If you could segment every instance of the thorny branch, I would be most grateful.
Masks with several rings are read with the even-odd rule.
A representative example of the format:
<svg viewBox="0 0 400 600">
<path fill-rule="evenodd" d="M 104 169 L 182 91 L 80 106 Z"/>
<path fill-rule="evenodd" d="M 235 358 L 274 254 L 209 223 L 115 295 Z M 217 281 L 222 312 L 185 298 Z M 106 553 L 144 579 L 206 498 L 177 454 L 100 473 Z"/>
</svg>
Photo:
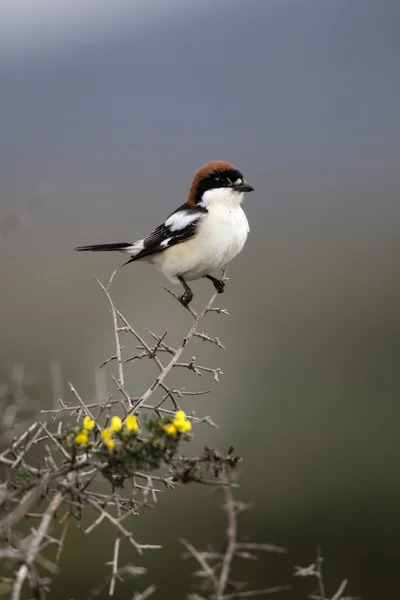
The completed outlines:
<svg viewBox="0 0 400 600">
<path fill-rule="evenodd" d="M 44 537 L 47 533 L 48 529 L 56 511 L 60 506 L 63 500 L 63 492 L 59 491 L 52 499 L 44 513 L 38 528 L 32 536 L 32 540 L 27 549 L 24 557 L 23 562 L 18 571 L 15 580 L 11 597 L 11 600 L 19 600 L 22 590 L 23 583 L 28 575 L 30 575 L 31 581 L 34 581 L 34 591 L 38 592 L 39 588 L 39 582 L 36 575 L 33 579 L 32 575 L 34 562 L 40 550 L 40 546 Z"/>
<path fill-rule="evenodd" d="M 85 401 L 71 383 L 68 388 L 74 399 L 70 404 L 59 398 L 59 407 L 40 411 L 48 420 L 22 424 L 18 416 L 26 407 L 23 369 L 14 369 L 10 383 L 0 387 L 0 465 L 5 469 L 6 477 L 0 483 L 0 559 L 14 567 L 13 577 L 0 577 L 0 593 L 9 592 L 11 600 L 21 600 L 26 580 L 35 598 L 42 600 L 49 589 L 50 579 L 41 573 L 55 574 L 72 522 L 82 528 L 82 515 L 96 513 L 96 519 L 82 531 L 88 535 L 107 521 L 115 530 L 115 541 L 110 562 L 111 572 L 88 598 L 95 598 L 106 586 L 111 597 L 117 584 L 129 576 L 141 575 L 145 568 L 119 564 L 122 544 L 127 543 L 141 555 L 144 550 L 161 548 L 156 544 L 145 544 L 138 542 L 130 527 L 142 508 L 153 507 L 162 491 L 189 482 L 213 485 L 224 493 L 227 519 L 226 542 L 222 550 L 198 551 L 190 542 L 182 541 L 188 552 L 183 556 L 195 558 L 200 568 L 195 574 L 201 581 L 201 594 L 188 594 L 188 600 L 234 600 L 265 596 L 291 588 L 285 585 L 258 589 L 245 589 L 247 584 L 233 580 L 232 572 L 237 559 L 254 560 L 260 552 L 286 553 L 285 549 L 277 546 L 243 541 L 239 538 L 237 517 L 247 507 L 234 498 L 233 491 L 237 484 L 232 481 L 232 472 L 239 460 L 231 448 L 226 456 L 208 448 L 198 456 L 189 458 L 178 453 L 179 444 L 193 425 L 204 423 L 216 427 L 209 416 L 185 415 L 181 409 L 182 399 L 203 394 L 209 391 L 194 391 L 168 383 L 168 377 L 184 369 L 196 376 L 210 375 L 218 383 L 222 369 L 201 365 L 193 355 L 189 360 L 183 356 L 191 340 L 195 338 L 223 349 L 222 341 L 198 330 L 209 313 L 228 315 L 227 310 L 213 306 L 218 292 L 213 293 L 203 310 L 197 314 L 192 307 L 186 307 L 193 320 L 188 332 L 177 348 L 169 343 L 168 332 L 140 334 L 116 307 L 110 293 L 115 271 L 106 286 L 97 281 L 108 301 L 112 316 L 115 351 L 101 366 L 116 363 L 118 376 L 110 375 L 118 393 Z M 124 369 L 134 367 L 146 358 L 155 365 L 157 374 L 141 395 L 130 394 Z M 316 577 L 319 591 L 309 596 L 311 600 L 327 600 L 322 574 L 322 555 L 308 568 L 296 568 L 296 575 Z M 145 600 L 154 594 L 155 585 L 133 595 L 132 600 Z M 348 581 L 344 580 L 330 600 L 357 600 L 342 596 Z M 122 337 L 135 343 L 135 354 L 126 357 Z M 51 546 L 56 546 L 55 564 L 42 553 Z M 111 490 L 99 489 L 100 474 L 111 483 Z M 24 530 L 28 518 L 38 524 L 27 536 Z M 146 438 L 135 433 L 140 430 L 137 416 L 149 432 Z M 163 467 L 165 472 L 155 476 L 153 470 Z M 68 423 L 68 419 L 76 420 L 77 425 Z M 175 299 L 179 297 L 167 290 Z M 167 431 L 173 432 L 169 440 Z"/>
<path fill-rule="evenodd" d="M 223 488 L 225 502 L 224 507 L 227 519 L 226 538 L 222 551 L 217 551 L 212 548 L 205 551 L 199 551 L 191 544 L 185 540 L 181 540 L 188 552 L 182 555 L 182 558 L 194 558 L 197 562 L 201 569 L 194 573 L 203 582 L 198 587 L 201 594 L 190 594 L 187 600 L 236 600 L 272 594 L 278 592 L 290 590 L 291 586 L 285 585 L 253 590 L 243 589 L 247 586 L 247 582 L 239 582 L 232 579 L 233 563 L 237 558 L 251 560 L 257 557 L 256 553 L 265 552 L 285 553 L 287 549 L 269 544 L 252 543 L 240 541 L 238 533 L 238 515 L 249 507 L 244 504 L 235 500 L 231 483 L 231 466 L 225 461 L 219 465 L 221 481 L 225 484 Z"/>
<path fill-rule="evenodd" d="M 294 576 L 306 578 L 315 578 L 318 586 L 318 590 L 308 596 L 310 600 L 362 600 L 362 597 L 343 596 L 343 593 L 348 583 L 347 579 L 343 580 L 336 591 L 331 598 L 327 597 L 326 593 L 322 567 L 323 561 L 322 551 L 319 547 L 317 550 L 317 558 L 312 564 L 306 567 L 302 567 L 296 566 L 294 572 Z"/>
<path fill-rule="evenodd" d="M 231 568 L 232 561 L 235 554 L 237 542 L 237 508 L 234 502 L 232 491 L 228 485 L 225 490 L 226 511 L 228 519 L 227 535 L 228 541 L 224 557 L 222 562 L 221 571 L 218 583 L 216 596 L 217 600 L 221 600 L 228 582 L 229 573 Z M 228 478 L 226 474 L 223 475 L 223 480 L 228 484 Z"/>
<path fill-rule="evenodd" d="M 177 446 L 171 441 L 165 455 L 167 470 L 166 475 L 156 476 L 141 469 L 123 472 L 122 476 L 131 482 L 131 491 L 122 496 L 113 484 L 111 495 L 101 493 L 92 487 L 100 471 L 113 478 L 112 468 L 123 468 L 104 447 L 102 435 L 111 420 L 110 410 L 119 409 L 123 420 L 130 414 L 139 416 L 142 410 L 150 412 L 157 418 L 171 419 L 180 409 L 181 399 L 188 395 L 197 395 L 202 393 L 167 384 L 167 378 L 175 368 L 188 370 L 196 375 L 209 374 L 218 382 L 222 369 L 199 365 L 194 358 L 185 362 L 181 358 L 191 339 L 195 337 L 223 348 L 219 339 L 198 330 L 208 313 L 227 314 L 225 310 L 213 307 L 217 292 L 213 293 L 203 310 L 197 314 L 190 306 L 187 310 L 194 320 L 188 332 L 176 349 L 168 343 L 167 332 L 159 335 L 148 330 L 149 342 L 135 330 L 124 315 L 116 308 L 110 292 L 114 272 L 106 286 L 96 280 L 108 300 L 112 317 L 115 347 L 115 352 L 103 365 L 116 362 L 118 377 L 111 375 L 118 393 L 105 400 L 85 401 L 71 383 L 69 388 L 76 402 L 68 404 L 59 398 L 60 407 L 41 411 L 51 420 L 47 422 L 35 422 L 4 446 L 0 456 L 0 462 L 8 471 L 7 480 L 0 486 L 0 552 L 17 567 L 15 577 L 7 580 L 12 590 L 12 600 L 19 600 L 26 580 L 37 597 L 42 597 L 49 581 L 40 576 L 38 566 L 54 569 L 54 564 L 43 557 L 42 552 L 49 544 L 57 545 L 57 562 L 60 556 L 71 521 L 80 522 L 85 508 L 95 509 L 97 519 L 85 529 L 87 534 L 107 520 L 116 531 L 109 583 L 109 595 L 114 593 L 116 582 L 124 578 L 124 569 L 118 565 L 122 541 L 127 541 L 139 552 L 160 546 L 139 543 L 126 525 L 131 516 L 135 516 L 142 507 L 153 506 L 162 490 L 160 485 L 168 489 L 180 482 L 203 481 L 199 468 L 209 460 L 207 453 L 197 459 L 188 459 L 176 454 Z M 145 358 L 151 359 L 157 369 L 157 375 L 140 396 L 131 395 L 127 387 L 124 370 L 126 365 Z M 0 387 L 0 431 L 11 429 L 23 404 L 22 375 L 18 372 L 18 384 L 10 391 Z M 68 436 L 65 432 L 67 425 L 61 419 L 66 417 L 79 420 L 85 417 L 93 430 L 93 442 L 80 454 L 73 440 L 79 438 L 79 430 L 75 427 Z M 122 335 L 134 340 L 139 354 L 132 358 L 123 358 Z M 38 525 L 26 539 L 17 526 L 28 518 L 38 519 Z M 210 417 L 198 417 L 193 414 L 185 417 L 190 424 L 205 423 L 215 426 Z M 155 591 L 151 587 L 135 597 L 147 598 Z M 32 449 L 37 454 L 40 446 L 42 459 L 32 457 Z M 151 439 L 140 443 L 142 449 L 151 444 Z M 50 528 L 55 528 L 54 537 L 49 537 Z M 39 512 L 31 512 L 34 506 L 39 507 Z"/>
</svg>

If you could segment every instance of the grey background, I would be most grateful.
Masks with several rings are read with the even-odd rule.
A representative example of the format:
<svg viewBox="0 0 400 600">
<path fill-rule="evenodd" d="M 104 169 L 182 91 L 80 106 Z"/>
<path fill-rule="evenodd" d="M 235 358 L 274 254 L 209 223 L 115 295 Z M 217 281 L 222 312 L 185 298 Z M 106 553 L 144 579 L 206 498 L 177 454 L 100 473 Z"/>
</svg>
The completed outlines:
<svg viewBox="0 0 400 600">
<path fill-rule="evenodd" d="M 106 280 L 121 259 L 112 255 L 74 255 L 74 245 L 139 239 L 184 200 L 195 169 L 212 159 L 232 161 L 257 190 L 245 200 L 252 232 L 245 250 L 232 264 L 227 292 L 220 300 L 232 316 L 210 318 L 205 330 L 222 338 L 228 351 L 219 353 L 200 344 L 190 351 L 210 364 L 222 366 L 225 375 L 209 396 L 184 401 L 184 408 L 212 416 L 221 429 L 197 428 L 193 452 L 207 444 L 225 448 L 232 442 L 243 457 L 240 498 L 254 502 L 254 508 L 243 520 L 243 531 L 257 541 L 272 541 L 289 547 L 288 557 L 266 557 L 261 570 L 250 564 L 256 585 L 290 583 L 292 565 L 312 562 L 317 544 L 323 545 L 328 593 L 345 577 L 350 578 L 349 593 L 367 598 L 398 599 L 399 505 L 399 278 L 400 155 L 399 2 L 362 0 L 308 1 L 231 0 L 131 3 L 115 0 L 65 14 L 64 2 L 52 10 L 44 3 L 33 16 L 5 1 L 0 6 L 0 194 L 1 368 L 4 377 L 14 363 L 23 363 L 35 382 L 28 392 L 42 408 L 52 404 L 50 362 L 59 361 L 65 381 L 71 380 L 85 399 L 94 396 L 94 369 L 113 352 L 111 323 L 105 299 L 92 277 Z M 190 565 L 180 561 L 178 537 L 187 537 L 197 546 L 221 539 L 224 525 L 218 496 L 204 488 L 190 487 L 163 496 L 157 510 L 143 512 L 135 527 L 138 540 L 165 545 L 164 553 L 125 557 L 150 568 L 149 577 L 136 581 L 139 590 L 152 580 L 159 586 L 155 598 L 184 598 Z M 170 330 L 173 340 L 189 328 L 189 319 L 159 286 L 160 274 L 141 264 L 117 273 L 113 295 L 118 306 L 138 329 Z M 96 582 L 113 550 L 107 534 L 88 537 L 75 532 L 54 588 L 57 598 L 81 597 Z M 127 372 L 131 392 L 141 390 L 153 372 L 145 366 Z M 198 308 L 211 291 L 207 281 L 193 284 Z M 296 582 L 296 591 L 281 598 L 305 598 L 304 582 Z M 116 598 L 131 597 L 120 586 Z M 209 382 L 194 380 L 199 389 Z"/>
</svg>

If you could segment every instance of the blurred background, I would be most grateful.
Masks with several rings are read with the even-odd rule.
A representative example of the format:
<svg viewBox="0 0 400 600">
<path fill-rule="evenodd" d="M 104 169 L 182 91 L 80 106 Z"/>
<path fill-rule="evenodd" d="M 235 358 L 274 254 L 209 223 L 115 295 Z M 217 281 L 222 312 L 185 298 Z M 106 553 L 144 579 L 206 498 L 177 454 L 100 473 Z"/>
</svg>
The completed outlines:
<svg viewBox="0 0 400 600">
<path fill-rule="evenodd" d="M 400 5 L 397 0 L 191 0 L 150 0 L 42 1 L 0 0 L 0 282 L 1 378 L 6 379 L 14 364 L 23 364 L 33 383 L 28 390 L 33 406 L 50 407 L 57 392 L 68 401 L 67 380 L 88 400 L 95 396 L 95 369 L 113 353 L 113 333 L 107 303 L 93 277 L 105 281 L 122 261 L 118 255 L 78 255 L 70 251 L 75 245 L 132 240 L 143 237 L 185 199 L 194 171 L 209 160 L 232 161 L 257 190 L 245 200 L 252 233 L 243 253 L 232 263 L 226 294 L 217 301 L 231 312 L 229 317 L 211 315 L 204 329 L 224 340 L 225 353 L 194 343 L 190 351 L 204 363 L 223 368 L 221 383 L 178 379 L 199 389 L 212 387 L 212 394 L 183 400 L 183 409 L 212 417 L 221 428 L 197 427 L 192 452 L 208 444 L 225 450 L 231 442 L 242 457 L 239 499 L 255 503 L 242 522 L 242 532 L 255 540 L 287 546 L 288 556 L 265 556 L 261 568 L 250 567 L 255 587 L 291 583 L 292 566 L 312 563 L 318 544 L 324 550 L 327 593 L 332 595 L 342 578 L 349 578 L 348 594 L 390 600 L 399 597 L 398 567 L 400 519 L 399 287 L 400 149 Z M 199 547 L 222 540 L 224 525 L 221 496 L 203 487 L 192 486 L 164 494 L 156 510 L 143 511 L 134 531 L 140 542 L 164 544 L 164 551 L 139 557 L 126 550 L 124 558 L 149 569 L 148 576 L 117 589 L 116 598 L 128 598 L 151 582 L 157 583 L 156 599 L 183 599 L 191 581 L 189 563 L 180 561 L 180 536 Z M 189 328 L 190 318 L 159 286 L 161 275 L 144 265 L 133 265 L 116 274 L 112 294 L 118 307 L 138 330 L 168 331 L 175 342 Z M 76 531 L 61 563 L 62 573 L 54 582 L 54 598 L 80 598 L 107 572 L 113 544 L 107 532 L 85 537 Z M 131 394 L 142 391 L 153 371 L 143 364 L 126 369 Z M 195 307 L 200 307 L 212 290 L 207 282 L 194 283 Z M 303 598 L 313 582 L 294 581 L 296 589 L 279 598 Z"/>
</svg>

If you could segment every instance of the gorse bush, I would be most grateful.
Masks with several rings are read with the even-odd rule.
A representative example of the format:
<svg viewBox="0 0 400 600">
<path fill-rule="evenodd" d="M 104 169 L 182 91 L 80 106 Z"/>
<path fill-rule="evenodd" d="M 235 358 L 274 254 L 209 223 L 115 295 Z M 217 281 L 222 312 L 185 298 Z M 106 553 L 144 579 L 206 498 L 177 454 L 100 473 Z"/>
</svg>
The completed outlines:
<svg viewBox="0 0 400 600">
<path fill-rule="evenodd" d="M 191 441 L 188 433 L 193 427 L 183 411 L 179 409 L 173 418 L 165 417 L 160 419 L 150 418 L 145 421 L 145 427 L 148 435 L 142 435 L 138 419 L 135 415 L 128 414 L 123 422 L 118 415 L 112 416 L 108 427 L 101 429 L 94 419 L 89 416 L 85 416 L 81 427 L 67 426 L 64 433 L 58 436 L 61 444 L 71 456 L 72 464 L 75 458 L 84 454 L 88 463 L 96 464 L 100 472 L 116 487 L 122 487 L 126 479 L 133 477 L 136 471 L 141 470 L 151 472 L 163 466 L 172 464 L 176 456 L 181 441 Z"/>
</svg>

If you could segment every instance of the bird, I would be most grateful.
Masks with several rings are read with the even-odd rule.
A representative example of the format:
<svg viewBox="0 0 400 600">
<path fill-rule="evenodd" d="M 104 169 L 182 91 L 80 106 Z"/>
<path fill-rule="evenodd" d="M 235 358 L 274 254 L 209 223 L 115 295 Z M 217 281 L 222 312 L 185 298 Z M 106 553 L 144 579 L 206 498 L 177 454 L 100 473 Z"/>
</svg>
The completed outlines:
<svg viewBox="0 0 400 600">
<path fill-rule="evenodd" d="M 210 280 L 218 293 L 223 293 L 225 285 L 224 281 L 211 275 L 212 271 L 226 266 L 243 248 L 249 234 L 249 223 L 241 206 L 245 193 L 254 191 L 253 187 L 245 180 L 241 172 L 229 162 L 221 161 L 210 161 L 196 172 L 190 187 L 187 201 L 170 214 L 167 219 L 145 238 L 134 242 L 109 243 L 76 247 L 76 251 L 118 251 L 131 257 L 122 266 L 137 261 L 152 263 L 171 283 L 181 283 L 184 293 L 178 297 L 183 306 L 187 307 L 194 297 L 193 291 L 187 283 L 204 277 Z"/>
</svg>

